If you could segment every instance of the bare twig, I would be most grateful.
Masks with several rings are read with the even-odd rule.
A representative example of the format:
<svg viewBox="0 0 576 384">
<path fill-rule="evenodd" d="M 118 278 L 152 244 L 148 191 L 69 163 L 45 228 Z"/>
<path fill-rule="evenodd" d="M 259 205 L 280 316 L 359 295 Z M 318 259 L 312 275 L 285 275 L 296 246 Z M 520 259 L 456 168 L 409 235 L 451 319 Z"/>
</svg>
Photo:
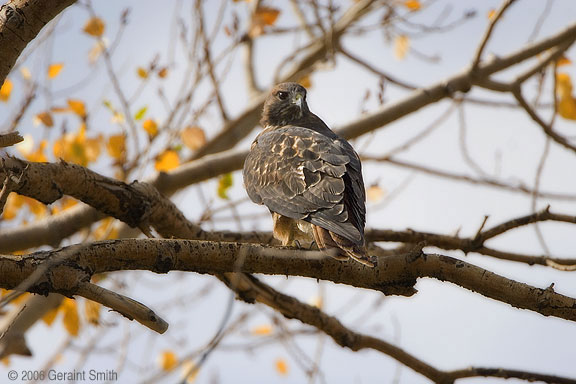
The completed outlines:
<svg viewBox="0 0 576 384">
<path fill-rule="evenodd" d="M 476 71 L 481 60 L 485 47 L 489 40 L 495 27 L 498 22 L 502 17 L 505 12 L 516 0 L 505 0 L 501 7 L 496 12 L 492 17 L 489 23 L 489 25 L 478 47 L 474 58 L 471 65 L 471 71 Z"/>
</svg>

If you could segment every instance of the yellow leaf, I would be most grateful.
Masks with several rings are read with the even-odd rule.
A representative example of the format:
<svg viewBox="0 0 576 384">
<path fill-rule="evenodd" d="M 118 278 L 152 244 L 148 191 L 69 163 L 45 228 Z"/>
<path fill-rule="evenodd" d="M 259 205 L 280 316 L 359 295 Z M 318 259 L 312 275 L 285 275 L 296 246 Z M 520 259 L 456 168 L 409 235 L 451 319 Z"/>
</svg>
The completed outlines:
<svg viewBox="0 0 576 384">
<path fill-rule="evenodd" d="M 263 25 L 268 26 L 274 25 L 280 13 L 281 10 L 266 6 L 260 6 L 255 12 L 254 18 L 260 23 Z"/>
<path fill-rule="evenodd" d="M 96 239 L 102 240 L 107 239 L 113 239 L 118 238 L 118 230 L 114 224 L 116 219 L 110 217 L 101 221 L 100 225 L 94 230 L 93 235 Z M 121 179 L 120 176 L 116 178 Z"/>
<path fill-rule="evenodd" d="M 182 363 L 182 379 L 186 379 L 185 380 L 187 384 L 192 384 L 195 380 L 197 376 L 199 371 L 193 361 L 187 360 Z"/>
<path fill-rule="evenodd" d="M 54 124 L 52 116 L 50 112 L 46 111 L 38 114 L 34 116 L 34 124 L 37 125 L 41 124 L 41 123 L 48 127 L 53 127 Z"/>
<path fill-rule="evenodd" d="M 254 335 L 262 336 L 271 334 L 272 332 L 272 327 L 269 325 L 262 325 L 260 326 L 254 327 L 251 332 Z"/>
<path fill-rule="evenodd" d="M 62 303 L 63 317 L 63 323 L 66 330 L 71 336 L 76 336 L 79 334 L 80 326 L 80 320 L 79 318 L 77 304 L 75 300 L 67 298 L 64 298 Z"/>
<path fill-rule="evenodd" d="M 113 158 L 120 161 L 124 160 L 126 153 L 126 138 L 124 134 L 117 135 L 113 135 L 109 137 L 108 141 L 106 146 L 108 154 Z"/>
<path fill-rule="evenodd" d="M 419 10 L 421 8 L 421 4 L 419 0 L 407 0 L 405 1 L 404 2 L 404 6 L 410 10 L 413 11 Z"/>
<path fill-rule="evenodd" d="M 2 218 L 5 220 L 11 220 L 15 218 L 23 203 L 21 196 L 15 193 L 10 193 L 5 204 Z"/>
<path fill-rule="evenodd" d="M 145 106 L 141 108 L 135 113 L 134 118 L 136 120 L 140 120 L 143 118 L 147 111 L 147 107 Z"/>
<path fill-rule="evenodd" d="M 301 85 L 306 88 L 311 88 L 312 84 L 311 82 L 310 75 L 306 75 L 298 80 L 297 82 Z"/>
<path fill-rule="evenodd" d="M 104 37 L 103 39 L 96 41 L 92 48 L 90 50 L 88 54 L 88 59 L 90 64 L 94 64 L 98 59 L 107 46 L 107 41 Z"/>
<path fill-rule="evenodd" d="M 369 187 L 366 192 L 367 198 L 368 201 L 375 202 L 380 202 L 383 198 L 385 194 L 385 191 L 379 185 L 375 184 Z"/>
<path fill-rule="evenodd" d="M 48 326 L 51 326 L 53 323 L 58 313 L 60 307 L 56 307 L 46 312 L 42 318 L 43 322 Z"/>
<path fill-rule="evenodd" d="M 152 138 L 156 136 L 158 132 L 158 126 L 155 120 L 151 119 L 146 119 L 143 123 L 143 128 L 148 134 L 150 138 Z"/>
<path fill-rule="evenodd" d="M 20 73 L 23 79 L 29 81 L 27 80 L 31 80 L 31 74 L 30 70 L 26 67 L 21 67 L 20 69 Z"/>
<path fill-rule="evenodd" d="M 571 95 L 573 87 L 571 78 L 570 78 L 569 74 L 565 73 L 559 73 L 557 74 L 556 83 L 556 92 L 560 95 L 558 96 L 563 97 Z"/>
<path fill-rule="evenodd" d="M 277 372 L 281 375 L 287 375 L 288 373 L 288 366 L 285 360 L 281 358 L 280 358 L 275 361 L 275 367 Z"/>
<path fill-rule="evenodd" d="M 227 173 L 222 175 L 219 179 L 217 191 L 218 196 L 223 199 L 229 199 L 228 195 L 228 191 L 231 187 L 233 184 L 233 180 L 232 173 Z"/>
<path fill-rule="evenodd" d="M 39 143 L 38 148 L 34 152 L 25 150 L 23 146 L 18 148 L 22 154 L 26 159 L 27 160 L 33 162 L 47 162 L 48 160 L 44 153 L 44 149 L 46 148 L 47 144 L 47 140 L 45 139 Z"/>
<path fill-rule="evenodd" d="M 102 137 L 101 135 L 95 138 L 86 138 L 86 125 L 82 123 L 79 130 L 76 134 L 68 133 L 59 138 L 54 142 L 53 151 L 55 157 L 60 158 L 66 161 L 85 166 L 97 160 L 101 151 Z"/>
<path fill-rule="evenodd" d="M 30 294 L 26 292 L 18 295 L 12 300 L 11 301 L 12 304 L 18 304 L 23 302 L 28 299 L 28 298 Z"/>
<path fill-rule="evenodd" d="M 559 115 L 566 119 L 576 120 L 576 100 L 572 95 L 563 97 L 558 100 L 557 108 Z"/>
<path fill-rule="evenodd" d="M 13 84 L 11 80 L 6 78 L 0 89 L 0 101 L 5 102 L 7 102 L 9 99 L 13 88 Z"/>
<path fill-rule="evenodd" d="M 490 9 L 487 15 L 488 19 L 491 20 L 495 17 L 496 13 L 496 10 L 494 9 Z"/>
<path fill-rule="evenodd" d="M 395 40 L 394 53 L 394 57 L 395 55 L 396 59 L 400 60 L 404 59 L 409 49 L 410 45 L 410 40 L 408 36 L 404 35 L 398 35 Z"/>
<path fill-rule="evenodd" d="M 97 17 L 91 17 L 85 24 L 83 28 L 83 31 L 88 34 L 95 37 L 99 37 L 103 35 L 105 28 L 105 24 L 103 20 Z"/>
<path fill-rule="evenodd" d="M 72 207 L 76 205 L 77 205 L 77 200 L 74 199 L 66 196 L 64 198 L 60 199 L 59 204 L 52 204 L 52 214 L 55 215 Z"/>
<path fill-rule="evenodd" d="M 46 205 L 32 198 L 24 196 L 22 196 L 24 203 L 29 206 L 28 207 L 30 211 L 37 219 L 46 216 L 48 211 Z"/>
<path fill-rule="evenodd" d="M 158 72 L 158 76 L 161 78 L 166 78 L 168 74 L 168 70 L 167 67 L 162 67 Z"/>
<path fill-rule="evenodd" d="M 568 58 L 566 56 L 562 55 L 556 62 L 556 65 L 559 66 L 569 65 L 572 64 L 572 61 Z"/>
<path fill-rule="evenodd" d="M 138 67 L 137 69 L 137 73 L 140 78 L 144 79 L 148 78 L 148 71 L 142 67 Z"/>
<path fill-rule="evenodd" d="M 112 117 L 111 120 L 112 123 L 116 123 L 120 124 L 124 122 L 125 120 L 124 115 L 121 113 L 117 111 L 115 112 L 114 112 Z"/>
<path fill-rule="evenodd" d="M 68 99 L 67 102 L 69 107 L 74 113 L 82 118 L 86 117 L 86 111 L 84 102 L 80 100 L 72 99 Z"/>
<path fill-rule="evenodd" d="M 270 26 L 274 25 L 280 13 L 280 10 L 273 8 L 265 6 L 259 6 L 256 10 L 253 16 L 252 23 L 249 31 L 249 35 L 253 38 L 263 34 L 265 26 Z"/>
<path fill-rule="evenodd" d="M 558 114 L 565 119 L 576 120 L 576 100 L 572 94 L 573 88 L 572 81 L 569 74 L 565 73 L 558 73 L 556 80 L 556 91 L 558 95 L 557 110 Z"/>
<path fill-rule="evenodd" d="M 71 111 L 72 110 L 68 107 L 62 107 L 54 106 L 56 107 L 51 107 L 50 112 L 55 113 L 67 113 Z"/>
<path fill-rule="evenodd" d="M 178 154 L 175 150 L 168 149 L 162 153 L 156 158 L 155 167 L 156 170 L 165 172 L 175 168 L 179 166 L 179 159 Z"/>
<path fill-rule="evenodd" d="M 170 371 L 174 369 L 178 364 L 178 359 L 175 353 L 170 350 L 166 350 L 164 351 L 163 351 L 158 360 L 160 368 L 165 371 Z"/>
<path fill-rule="evenodd" d="M 90 300 L 86 300 L 84 306 L 86 320 L 90 323 L 98 326 L 99 322 L 101 304 Z"/>
<path fill-rule="evenodd" d="M 192 150 L 196 150 L 202 147 L 206 143 L 206 139 L 205 135 L 204 130 L 197 126 L 187 126 L 180 134 L 182 142 L 184 143 L 186 147 L 190 148 Z"/>
<path fill-rule="evenodd" d="M 48 76 L 51 80 L 52 79 L 58 76 L 65 65 L 62 63 L 53 63 L 55 64 L 51 64 L 48 69 Z"/>
</svg>

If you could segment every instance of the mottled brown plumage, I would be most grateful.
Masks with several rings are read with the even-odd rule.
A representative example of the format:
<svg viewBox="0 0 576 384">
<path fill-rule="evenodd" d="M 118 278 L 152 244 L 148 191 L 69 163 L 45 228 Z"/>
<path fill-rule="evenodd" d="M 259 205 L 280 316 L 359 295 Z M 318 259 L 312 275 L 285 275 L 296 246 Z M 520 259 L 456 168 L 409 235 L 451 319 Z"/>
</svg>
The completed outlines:
<svg viewBox="0 0 576 384">
<path fill-rule="evenodd" d="M 306 102 L 306 89 L 297 83 L 282 83 L 273 88 L 265 102 L 261 123 L 264 129 L 256 138 L 244 165 L 243 175 L 246 189 L 253 202 L 266 205 L 272 213 L 274 222 L 274 236 L 285 245 L 292 245 L 294 241 L 314 239 L 320 250 L 331 250 L 331 256 L 341 259 L 352 258 L 368 266 L 375 266 L 366 253 L 364 236 L 365 216 L 365 194 L 359 157 L 348 142 L 331 131 L 321 119 L 310 111 Z"/>
</svg>

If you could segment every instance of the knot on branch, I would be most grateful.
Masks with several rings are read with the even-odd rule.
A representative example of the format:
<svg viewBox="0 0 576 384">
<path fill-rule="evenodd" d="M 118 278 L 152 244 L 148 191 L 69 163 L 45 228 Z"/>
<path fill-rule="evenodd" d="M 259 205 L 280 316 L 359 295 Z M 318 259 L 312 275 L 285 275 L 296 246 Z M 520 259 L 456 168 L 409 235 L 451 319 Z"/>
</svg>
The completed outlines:
<svg viewBox="0 0 576 384">
<path fill-rule="evenodd" d="M 12 28 L 19 28 L 24 24 L 25 17 L 22 11 L 16 7 L 12 6 L 9 4 L 5 4 L 0 7 L 0 21 L 4 21 L 4 24 Z"/>
</svg>

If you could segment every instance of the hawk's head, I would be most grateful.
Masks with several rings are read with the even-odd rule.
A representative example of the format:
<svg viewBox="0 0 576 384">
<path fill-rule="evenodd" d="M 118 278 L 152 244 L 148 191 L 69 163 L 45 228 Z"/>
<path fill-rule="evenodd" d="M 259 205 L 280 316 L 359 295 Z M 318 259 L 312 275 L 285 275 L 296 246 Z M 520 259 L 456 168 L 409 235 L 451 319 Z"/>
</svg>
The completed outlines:
<svg viewBox="0 0 576 384">
<path fill-rule="evenodd" d="M 309 110 L 306 101 L 306 89 L 298 83 L 289 82 L 291 83 L 282 83 L 277 85 L 272 89 L 265 102 L 261 122 L 262 127 L 271 126 L 282 126 L 290 124 L 295 124 L 309 113 Z"/>
</svg>

